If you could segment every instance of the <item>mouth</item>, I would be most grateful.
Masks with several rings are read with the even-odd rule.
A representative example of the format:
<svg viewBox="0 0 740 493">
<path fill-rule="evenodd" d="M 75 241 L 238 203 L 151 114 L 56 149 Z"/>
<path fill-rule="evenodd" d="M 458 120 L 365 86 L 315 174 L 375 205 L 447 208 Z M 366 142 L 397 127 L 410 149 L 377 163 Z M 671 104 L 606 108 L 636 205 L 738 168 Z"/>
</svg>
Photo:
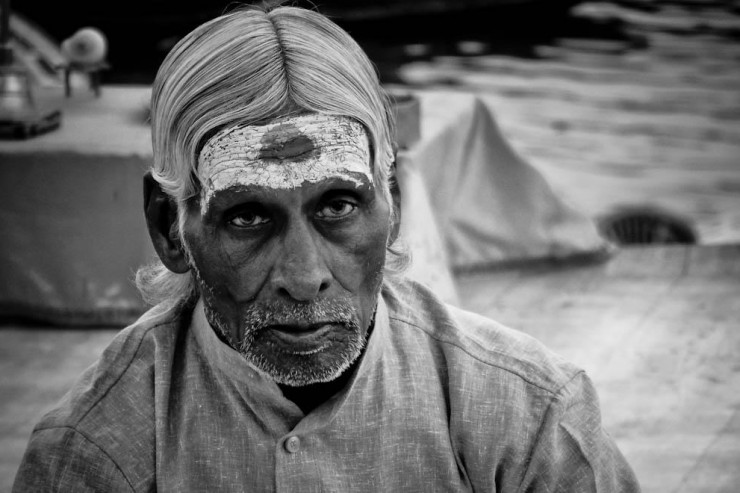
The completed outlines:
<svg viewBox="0 0 740 493">
<path fill-rule="evenodd" d="M 341 324 L 337 323 L 317 323 L 308 325 L 273 325 L 266 328 L 266 331 L 272 336 L 274 341 L 286 351 L 298 355 L 308 355 L 320 352 L 328 347 L 331 341 L 329 336 L 333 331 L 341 328 Z"/>
</svg>

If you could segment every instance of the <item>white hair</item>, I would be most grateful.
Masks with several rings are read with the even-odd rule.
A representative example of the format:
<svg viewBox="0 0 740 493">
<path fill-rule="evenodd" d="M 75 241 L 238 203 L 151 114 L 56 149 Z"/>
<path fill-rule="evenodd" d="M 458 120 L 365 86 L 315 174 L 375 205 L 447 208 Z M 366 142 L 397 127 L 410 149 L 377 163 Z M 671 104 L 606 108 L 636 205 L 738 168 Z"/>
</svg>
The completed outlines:
<svg viewBox="0 0 740 493">
<path fill-rule="evenodd" d="M 278 117 L 310 112 L 346 116 L 354 119 L 365 127 L 371 142 L 374 181 L 382 187 L 387 201 L 392 204 L 390 193 L 391 168 L 394 158 L 392 139 L 394 124 L 388 98 L 381 87 L 374 67 L 363 51 L 349 35 L 326 17 L 314 11 L 291 7 L 280 7 L 270 10 L 247 6 L 203 24 L 182 39 L 165 58 L 154 81 L 151 105 L 151 128 L 154 157 L 151 173 L 163 190 L 178 206 L 178 224 L 182 226 L 186 202 L 198 199 L 201 188 L 197 171 L 197 157 L 203 144 L 220 129 L 238 124 L 262 125 Z M 177 304 L 192 299 L 195 293 L 195 284 L 191 273 L 177 274 L 169 271 L 159 260 L 138 270 L 135 282 L 148 304 L 167 302 Z M 403 253 L 389 247 L 388 269 L 399 269 L 403 262 Z"/>
</svg>

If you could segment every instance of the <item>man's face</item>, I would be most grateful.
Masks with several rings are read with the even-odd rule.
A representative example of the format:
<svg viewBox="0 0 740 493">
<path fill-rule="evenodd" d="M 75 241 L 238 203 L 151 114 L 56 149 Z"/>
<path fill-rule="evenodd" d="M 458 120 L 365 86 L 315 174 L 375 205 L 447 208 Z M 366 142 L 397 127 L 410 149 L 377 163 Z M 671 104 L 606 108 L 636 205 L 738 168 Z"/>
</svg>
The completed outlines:
<svg viewBox="0 0 740 493">
<path fill-rule="evenodd" d="M 363 127 L 349 119 L 319 115 L 304 115 L 257 127 L 245 127 L 222 131 L 208 141 L 200 155 L 198 172 L 204 186 L 200 202 L 187 208 L 182 232 L 198 281 L 210 323 L 226 337 L 252 364 L 270 375 L 278 383 L 295 386 L 334 380 L 359 357 L 377 304 L 390 228 L 390 207 L 379 184 L 373 183 L 368 139 Z"/>
</svg>

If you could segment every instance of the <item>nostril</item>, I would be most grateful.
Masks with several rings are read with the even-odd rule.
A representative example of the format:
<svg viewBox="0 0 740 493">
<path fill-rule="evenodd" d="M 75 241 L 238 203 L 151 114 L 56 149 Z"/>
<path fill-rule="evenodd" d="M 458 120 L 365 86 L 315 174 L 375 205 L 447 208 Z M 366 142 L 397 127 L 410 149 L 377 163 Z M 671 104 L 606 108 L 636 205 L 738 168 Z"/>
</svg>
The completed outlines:
<svg viewBox="0 0 740 493">
<path fill-rule="evenodd" d="M 276 289 L 277 293 L 280 297 L 298 301 L 309 301 L 313 299 L 320 293 L 328 289 L 331 284 L 327 276 L 323 276 L 321 272 L 314 272 L 310 273 L 305 272 L 301 273 L 293 273 L 286 275 L 278 275 L 274 277 L 273 285 Z"/>
<path fill-rule="evenodd" d="M 292 298 L 292 296 L 289 290 L 285 287 L 281 286 L 282 287 L 278 287 L 277 292 L 280 298 Z"/>
</svg>

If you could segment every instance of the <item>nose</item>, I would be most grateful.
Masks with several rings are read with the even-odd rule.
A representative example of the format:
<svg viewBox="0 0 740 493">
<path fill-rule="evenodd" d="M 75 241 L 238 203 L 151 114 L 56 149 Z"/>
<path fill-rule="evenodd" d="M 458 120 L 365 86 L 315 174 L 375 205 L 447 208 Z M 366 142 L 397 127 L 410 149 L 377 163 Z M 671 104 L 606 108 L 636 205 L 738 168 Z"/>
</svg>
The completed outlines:
<svg viewBox="0 0 740 493">
<path fill-rule="evenodd" d="M 281 240 L 281 247 L 278 253 L 277 265 L 273 271 L 272 285 L 274 289 L 281 298 L 287 297 L 296 301 L 309 301 L 314 299 L 322 292 L 330 288 L 332 276 L 322 254 L 322 242 L 317 232 L 313 231 L 310 225 L 304 222 L 291 224 L 287 227 Z"/>
</svg>

